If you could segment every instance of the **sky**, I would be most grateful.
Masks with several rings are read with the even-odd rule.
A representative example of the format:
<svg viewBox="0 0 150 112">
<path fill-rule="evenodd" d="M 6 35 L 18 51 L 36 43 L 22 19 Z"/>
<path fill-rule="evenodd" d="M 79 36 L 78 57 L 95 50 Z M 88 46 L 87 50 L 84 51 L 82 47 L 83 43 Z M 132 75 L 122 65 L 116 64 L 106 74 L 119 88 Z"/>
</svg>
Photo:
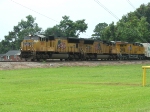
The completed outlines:
<svg viewBox="0 0 150 112">
<path fill-rule="evenodd" d="M 62 19 L 62 16 L 66 16 L 65 15 L 70 17 L 70 20 L 75 21 L 85 19 L 85 23 L 89 24 L 88 25 L 88 28 L 85 33 L 81 33 L 80 37 L 85 38 L 89 38 L 93 33 L 93 31 L 96 25 L 100 23 L 105 23 L 109 24 L 113 22 L 116 23 L 120 18 L 121 20 L 122 16 L 127 14 L 127 13 L 135 11 L 135 9 L 140 7 L 141 3 L 147 5 L 150 1 L 148 0 L 0 0 L 0 41 L 4 39 L 4 36 L 8 35 L 8 31 L 13 31 L 13 27 L 18 25 L 18 23 L 22 20 L 26 20 L 26 16 L 31 15 L 35 18 L 36 18 L 35 23 L 36 23 L 44 30 L 45 30 L 50 27 L 52 27 L 59 23 Z M 115 17 L 112 15 L 107 11 L 106 12 L 106 8 L 113 13 L 113 14 L 117 16 Z M 105 8 L 105 9 L 101 6 L 99 5 L 102 4 Z M 99 4 L 95 1 L 99 1 L 100 4 Z"/>
</svg>

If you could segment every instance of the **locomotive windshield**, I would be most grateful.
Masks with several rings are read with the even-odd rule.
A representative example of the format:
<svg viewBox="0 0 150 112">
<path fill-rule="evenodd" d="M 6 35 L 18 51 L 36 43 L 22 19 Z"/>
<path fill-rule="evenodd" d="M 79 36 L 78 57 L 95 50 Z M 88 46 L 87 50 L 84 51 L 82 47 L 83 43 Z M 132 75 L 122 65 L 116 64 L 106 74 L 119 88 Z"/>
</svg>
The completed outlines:
<svg viewBox="0 0 150 112">
<path fill-rule="evenodd" d="M 39 40 L 39 37 L 31 37 L 32 40 Z"/>
<path fill-rule="evenodd" d="M 32 38 L 28 37 L 24 37 L 24 40 L 30 40 Z"/>
<path fill-rule="evenodd" d="M 24 37 L 24 40 L 32 40 L 30 39 L 35 40 L 39 40 L 39 37 L 37 37 L 31 36 L 33 37 L 27 36 L 29 37 Z"/>
</svg>

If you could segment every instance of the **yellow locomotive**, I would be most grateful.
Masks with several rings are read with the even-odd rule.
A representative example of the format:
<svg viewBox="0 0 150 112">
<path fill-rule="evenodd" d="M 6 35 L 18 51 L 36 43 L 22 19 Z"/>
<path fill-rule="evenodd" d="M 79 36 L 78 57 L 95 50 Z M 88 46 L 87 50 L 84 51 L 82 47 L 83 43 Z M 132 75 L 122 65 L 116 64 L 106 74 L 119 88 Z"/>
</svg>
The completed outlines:
<svg viewBox="0 0 150 112">
<path fill-rule="evenodd" d="M 117 42 L 112 42 L 111 49 L 111 54 L 117 56 L 117 58 L 122 60 L 127 59 L 125 60 L 132 59 L 144 59 L 145 57 L 144 52 L 145 50 L 142 44 L 138 43 L 130 43 L 126 42 L 116 41 Z"/>
<path fill-rule="evenodd" d="M 144 57 L 144 47 L 140 44 L 137 43 L 133 44 L 126 43 L 122 42 L 112 42 L 98 41 L 90 39 L 78 38 L 63 38 L 58 37 L 56 38 L 53 36 L 46 37 L 42 35 L 37 35 L 33 36 L 29 36 L 23 38 L 25 39 L 21 42 L 21 54 L 20 56 L 22 59 L 34 61 L 35 60 L 47 59 L 74 60 L 84 60 L 103 59 L 128 59 L 132 58 L 143 59 Z"/>
</svg>

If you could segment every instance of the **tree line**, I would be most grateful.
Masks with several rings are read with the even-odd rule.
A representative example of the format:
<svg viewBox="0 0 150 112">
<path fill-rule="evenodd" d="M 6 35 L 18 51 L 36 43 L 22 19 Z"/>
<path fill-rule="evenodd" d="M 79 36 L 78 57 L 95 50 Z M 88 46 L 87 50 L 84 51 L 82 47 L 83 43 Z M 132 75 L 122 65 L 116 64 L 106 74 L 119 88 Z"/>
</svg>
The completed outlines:
<svg viewBox="0 0 150 112">
<path fill-rule="evenodd" d="M 99 23 L 96 25 L 92 35 L 91 34 L 91 39 L 99 40 L 116 41 L 138 42 L 146 43 L 150 41 L 150 3 L 146 4 L 148 5 L 143 4 L 133 12 L 129 12 L 128 14 L 122 16 L 122 17 L 116 24 L 113 22 L 109 24 L 105 23 Z M 26 20 L 22 20 L 17 24 L 19 25 L 14 26 L 12 31 L 8 32 L 8 33 L 0 43 L 0 53 L 5 53 L 10 50 L 12 49 L 19 50 L 21 41 L 23 40 L 24 36 L 38 34 L 43 34 L 46 36 L 52 35 L 56 37 L 73 37 L 78 38 L 80 34 L 86 31 L 88 27 L 88 25 L 85 21 L 85 19 L 74 21 L 70 20 L 69 16 L 63 16 L 62 19 L 59 24 L 56 24 L 55 26 L 47 28 L 44 32 L 41 27 L 39 27 L 37 23 L 35 23 L 36 18 L 32 17 L 32 15 L 28 15 L 27 17 L 26 15 Z"/>
<path fill-rule="evenodd" d="M 150 42 L 150 3 L 149 3 L 146 5 L 143 4 L 133 12 L 131 12 L 127 14 L 122 16 L 122 17 L 116 24 L 115 26 L 114 22 L 110 23 L 112 24 L 102 23 L 97 24 L 94 30 L 94 34 L 92 34 L 92 38 L 94 39 L 103 40 L 112 40 L 119 41 L 136 42 L 143 42 L 141 43 L 147 42 L 145 43 Z"/>
</svg>

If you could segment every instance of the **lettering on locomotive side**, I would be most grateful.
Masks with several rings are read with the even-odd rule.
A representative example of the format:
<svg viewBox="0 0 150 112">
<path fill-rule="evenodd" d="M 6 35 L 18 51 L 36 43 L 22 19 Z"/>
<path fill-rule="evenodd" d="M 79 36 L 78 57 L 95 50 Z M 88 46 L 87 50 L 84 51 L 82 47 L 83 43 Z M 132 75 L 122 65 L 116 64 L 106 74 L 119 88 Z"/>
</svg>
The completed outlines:
<svg viewBox="0 0 150 112">
<path fill-rule="evenodd" d="M 132 46 L 130 45 L 128 48 L 129 52 L 130 51 L 132 50 Z"/>
<path fill-rule="evenodd" d="M 101 46 L 99 42 L 98 44 L 95 45 L 95 49 L 97 50 L 101 50 Z"/>
<path fill-rule="evenodd" d="M 65 43 L 60 40 L 58 40 L 57 47 L 57 49 L 65 49 L 66 47 Z"/>
</svg>

